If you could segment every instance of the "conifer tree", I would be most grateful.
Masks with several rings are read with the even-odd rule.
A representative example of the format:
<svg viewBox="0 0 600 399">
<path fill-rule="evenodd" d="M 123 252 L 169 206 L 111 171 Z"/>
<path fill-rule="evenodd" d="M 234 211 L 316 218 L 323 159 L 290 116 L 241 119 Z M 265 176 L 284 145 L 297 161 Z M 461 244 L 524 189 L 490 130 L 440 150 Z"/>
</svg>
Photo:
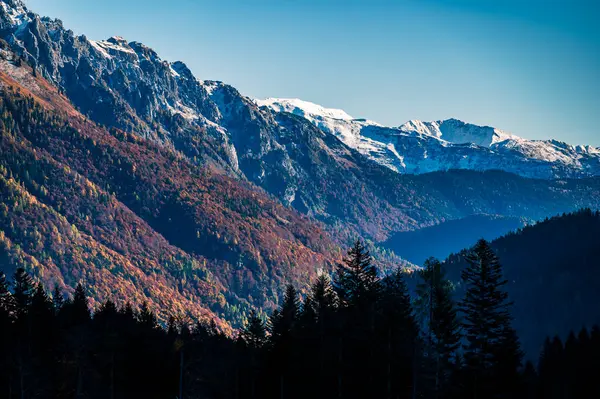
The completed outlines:
<svg viewBox="0 0 600 399">
<path fill-rule="evenodd" d="M 502 276 L 502 267 L 496 255 L 485 240 L 479 240 L 467 258 L 468 266 L 461 274 L 467 290 L 461 305 L 464 313 L 463 327 L 466 335 L 465 356 L 467 379 L 467 396 L 473 398 L 486 398 L 509 397 L 517 384 L 518 370 L 522 356 L 516 334 L 511 325 L 512 318 L 509 311 L 511 304 L 508 300 L 508 294 L 503 290 L 507 282 Z"/>
<path fill-rule="evenodd" d="M 266 333 L 266 329 L 265 325 L 263 321 L 258 315 L 255 311 L 252 311 L 249 318 L 247 323 L 244 328 L 240 332 L 240 337 L 243 341 L 249 348 L 256 349 L 261 349 L 265 345 L 267 338 Z"/>
<path fill-rule="evenodd" d="M 300 307 L 298 295 L 296 289 L 291 285 L 287 285 L 282 304 L 278 310 L 279 311 L 274 312 L 271 318 L 271 342 L 276 345 L 281 341 L 287 339 L 291 333 L 299 316 Z"/>
<path fill-rule="evenodd" d="M 19 268 L 15 271 L 14 278 L 14 296 L 17 314 L 19 318 L 23 316 L 27 313 L 29 306 L 30 306 L 34 291 L 34 284 L 32 279 L 26 272 L 23 268 Z"/>
<path fill-rule="evenodd" d="M 319 320 L 327 318 L 328 314 L 334 311 L 336 304 L 336 295 L 331 283 L 329 276 L 322 274 L 317 277 L 317 279 L 311 289 L 311 302 L 314 308 L 316 315 Z"/>
<path fill-rule="evenodd" d="M 148 329 L 153 329 L 157 328 L 158 324 L 157 319 L 155 315 L 150 309 L 147 302 L 143 302 L 140 309 L 138 316 L 138 320 L 140 324 L 144 327 Z"/>
<path fill-rule="evenodd" d="M 75 324 L 83 324 L 89 321 L 91 317 L 91 315 L 89 307 L 88 302 L 83 286 L 80 282 L 76 287 L 72 302 L 70 303 L 71 313 L 71 321 Z"/>
<path fill-rule="evenodd" d="M 8 320 L 14 316 L 16 308 L 15 300 L 10 290 L 9 284 L 3 271 L 0 270 L 0 315 Z"/>
<path fill-rule="evenodd" d="M 316 318 L 315 335 L 315 349 L 317 352 L 313 361 L 317 363 L 316 371 L 315 386 L 319 387 L 319 391 L 324 397 L 335 396 L 334 381 L 337 377 L 335 367 L 337 363 L 338 355 L 339 335 L 342 333 L 339 330 L 339 315 L 336 314 L 337 306 L 337 297 L 333 287 L 329 276 L 325 274 L 320 274 L 311 288 L 310 299 L 310 303 L 313 307 Z"/>
<path fill-rule="evenodd" d="M 381 283 L 377 269 L 373 263 L 370 253 L 362 243 L 357 240 L 344 259 L 343 264 L 338 266 L 334 281 L 334 285 L 339 301 L 339 307 L 337 318 L 338 339 L 336 344 L 337 352 L 338 390 L 337 394 L 343 396 L 351 392 L 358 397 L 370 395 L 367 388 L 375 377 L 375 350 L 371 343 L 375 340 L 377 308 L 381 293 Z"/>
<path fill-rule="evenodd" d="M 60 312 L 60 311 L 64 305 L 65 301 L 64 297 L 62 293 L 58 284 L 56 284 L 53 291 L 52 298 L 53 305 L 56 313 Z"/>
<path fill-rule="evenodd" d="M 431 380 L 426 384 L 432 387 L 432 396 L 438 398 L 446 396 L 450 387 L 450 378 L 456 370 L 457 357 L 457 350 L 460 345 L 460 325 L 457 315 L 457 309 L 451 296 L 452 285 L 445 277 L 445 272 L 439 260 L 430 257 L 425 263 L 423 269 L 418 272 L 421 281 L 417 284 L 415 305 L 425 337 L 425 354 L 427 358 L 427 368 L 431 368 Z"/>
<path fill-rule="evenodd" d="M 358 239 L 353 246 L 348 252 L 347 256 L 344 260 L 343 264 L 338 266 L 338 268 L 334 285 L 342 306 L 351 307 L 362 307 L 375 301 L 380 288 L 380 281 L 376 267 L 372 263 L 372 259 L 370 253 Z"/>
<path fill-rule="evenodd" d="M 374 342 L 379 345 L 378 363 L 381 368 L 378 374 L 383 377 L 381 386 L 385 388 L 381 393 L 382 397 L 414 397 L 419 389 L 420 360 L 422 349 L 419 334 L 419 329 L 412 306 L 411 300 L 404 277 L 404 273 L 399 269 L 382 280 L 381 299 L 378 321 L 377 336 Z"/>
<path fill-rule="evenodd" d="M 460 365 L 458 357 L 458 352 L 462 338 L 461 329 L 461 325 L 459 320 L 457 307 L 452 298 L 450 286 L 446 284 L 441 284 L 435 288 L 431 327 L 433 340 L 433 352 L 435 359 L 435 396 L 438 398 L 444 398 L 451 397 L 455 392 L 456 388 L 453 384 L 453 380 L 456 376 Z"/>
<path fill-rule="evenodd" d="M 291 393 L 290 387 L 293 386 L 292 378 L 295 376 L 294 369 L 295 365 L 293 341 L 294 337 L 293 333 L 299 316 L 300 304 L 297 291 L 292 285 L 287 285 L 282 304 L 278 310 L 274 312 L 271 318 L 271 334 L 270 341 L 272 353 L 273 373 L 279 377 L 279 396 L 282 398 Z"/>
<path fill-rule="evenodd" d="M 48 296 L 42 284 L 38 283 L 36 286 L 35 291 L 32 297 L 31 302 L 31 312 L 37 320 L 43 320 L 49 318 L 53 315 L 53 307 L 52 302 Z"/>
</svg>

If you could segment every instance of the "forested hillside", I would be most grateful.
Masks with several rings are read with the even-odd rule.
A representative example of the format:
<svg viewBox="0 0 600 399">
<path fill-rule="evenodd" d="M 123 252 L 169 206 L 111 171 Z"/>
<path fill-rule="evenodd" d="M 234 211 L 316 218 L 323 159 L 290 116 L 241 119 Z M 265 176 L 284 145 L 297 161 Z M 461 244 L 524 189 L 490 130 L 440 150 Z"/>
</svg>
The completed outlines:
<svg viewBox="0 0 600 399">
<path fill-rule="evenodd" d="M 272 307 L 277 297 L 277 288 L 282 280 L 299 281 L 313 275 L 318 268 L 327 269 L 336 256 L 336 247 L 318 225 L 274 201 L 259 190 L 207 168 L 199 169 L 171 150 L 118 130 L 107 131 L 78 114 L 60 94 L 42 80 L 29 74 L 27 78 L 28 87 L 16 84 L 10 75 L 0 72 L 2 78 L 0 140 L 0 184 L 2 188 L 0 220 L 3 270 L 8 273 L 23 265 L 50 287 L 57 283 L 64 289 L 80 281 L 94 287 L 91 296 L 99 303 L 109 298 L 141 302 L 145 300 L 164 317 L 171 311 L 225 319 L 239 324 L 250 307 Z M 11 70 L 27 73 L 25 66 Z"/>
<path fill-rule="evenodd" d="M 527 222 L 521 218 L 492 215 L 475 215 L 464 218 L 452 220 L 421 229 L 394 233 L 389 239 L 382 243 L 382 246 L 401 254 L 408 261 L 421 266 L 427 258 L 432 257 L 444 259 L 451 254 L 459 251 L 481 238 L 492 240 L 524 226 Z"/>
<path fill-rule="evenodd" d="M 598 287 L 600 280 L 600 213 L 596 211 L 583 210 L 578 212 L 554 217 L 524 228 L 491 242 L 491 246 L 498 256 L 504 268 L 505 276 L 508 281 L 506 288 L 514 303 L 513 312 L 515 319 L 515 326 L 521 338 L 525 351 L 531 356 L 536 356 L 542 348 L 543 342 L 540 337 L 546 335 L 557 335 L 565 340 L 569 331 L 600 323 L 600 294 Z M 466 250 L 462 253 L 449 257 L 445 264 L 452 281 L 460 282 L 460 272 L 466 265 Z"/>
</svg>

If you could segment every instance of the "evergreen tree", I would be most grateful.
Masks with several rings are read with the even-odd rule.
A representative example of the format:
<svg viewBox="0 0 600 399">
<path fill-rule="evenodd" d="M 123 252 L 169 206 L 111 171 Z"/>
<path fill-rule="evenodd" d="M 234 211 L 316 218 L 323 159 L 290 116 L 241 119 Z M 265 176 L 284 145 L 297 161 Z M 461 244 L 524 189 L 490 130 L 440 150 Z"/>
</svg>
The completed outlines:
<svg viewBox="0 0 600 399">
<path fill-rule="evenodd" d="M 334 285 L 342 306 L 351 307 L 362 307 L 368 304 L 372 304 L 376 300 L 380 287 L 380 281 L 376 267 L 372 263 L 372 259 L 370 253 L 358 239 L 349 251 L 342 265 L 338 266 L 338 268 Z"/>
<path fill-rule="evenodd" d="M 507 282 L 502 276 L 502 267 L 497 257 L 485 240 L 479 240 L 467 258 L 468 266 L 461 274 L 467 289 L 465 297 L 461 305 L 464 313 L 463 327 L 466 334 L 465 357 L 467 378 L 466 395 L 473 398 L 511 397 L 518 384 L 518 370 L 522 356 L 516 334 L 511 325 L 510 304 L 504 288 Z"/>
<path fill-rule="evenodd" d="M 318 276 L 311 290 L 311 302 L 317 317 L 320 321 L 325 319 L 336 309 L 336 295 L 331 283 L 330 278 L 324 274 Z"/>
<path fill-rule="evenodd" d="M 138 320 L 141 325 L 145 328 L 149 329 L 153 329 L 157 328 L 158 324 L 157 318 L 153 312 L 149 308 L 147 302 L 143 302 L 140 308 L 138 315 Z"/>
<path fill-rule="evenodd" d="M 450 289 L 450 283 L 445 277 L 444 271 L 440 261 L 434 258 L 430 258 L 425 261 L 423 269 L 419 270 L 418 275 L 421 281 L 417 284 L 416 291 L 415 307 L 421 326 L 428 336 L 428 341 L 432 342 L 432 325 L 435 302 L 435 296 L 437 288 L 444 288 L 449 291 Z"/>
<path fill-rule="evenodd" d="M 23 268 L 19 268 L 15 271 L 14 278 L 14 296 L 17 314 L 21 318 L 26 314 L 31 303 L 34 291 L 34 284 L 32 279 L 26 272 Z"/>
<path fill-rule="evenodd" d="M 240 337 L 245 344 L 250 348 L 255 349 L 261 349 L 265 344 L 267 340 L 266 329 L 265 325 L 263 321 L 257 314 L 255 311 L 252 311 L 247 323 L 244 328 L 240 332 Z"/>
<path fill-rule="evenodd" d="M 80 282 L 76 287 L 72 302 L 70 303 L 71 313 L 71 321 L 75 324 L 83 324 L 90 320 L 91 316 L 87 298 L 82 284 Z"/>
<path fill-rule="evenodd" d="M 379 393 L 381 397 L 393 398 L 398 397 L 415 397 L 420 390 L 420 380 L 422 345 L 419 335 L 419 330 L 412 306 L 411 300 L 404 277 L 404 273 L 399 269 L 382 280 L 381 299 L 377 327 L 377 334 L 372 344 L 378 346 L 378 353 L 377 357 L 378 369 L 377 373 L 380 389 Z"/>
<path fill-rule="evenodd" d="M 56 313 L 60 312 L 60 311 L 64 305 L 65 301 L 64 297 L 62 293 L 58 284 L 56 284 L 53 291 L 52 298 L 53 305 Z"/>
<path fill-rule="evenodd" d="M 316 363 L 315 372 L 314 388 L 308 394 L 309 396 L 319 394 L 323 397 L 330 397 L 334 396 L 337 390 L 337 384 L 336 380 L 338 377 L 336 367 L 339 357 L 340 329 L 340 318 L 337 312 L 337 297 L 330 280 L 329 276 L 325 274 L 320 274 L 311 288 L 310 299 L 310 304 L 313 308 L 316 317 L 315 336 L 314 344 L 316 353 L 311 360 L 313 364 Z"/>
<path fill-rule="evenodd" d="M 279 311 L 274 312 L 271 318 L 271 342 L 275 345 L 289 337 L 299 316 L 300 306 L 298 295 L 296 289 L 291 285 L 287 285 L 282 304 L 278 310 Z"/>
<path fill-rule="evenodd" d="M 338 339 L 336 343 L 337 355 L 337 379 L 338 383 L 337 396 L 343 396 L 352 394 L 358 397 L 371 395 L 367 388 L 376 377 L 375 368 L 375 349 L 372 344 L 376 335 L 376 326 L 377 308 L 381 293 L 381 283 L 377 269 L 373 263 L 370 253 L 360 241 L 356 241 L 344 259 L 343 264 L 339 265 L 335 276 L 334 285 L 339 301 L 339 307 L 337 318 Z"/>
<path fill-rule="evenodd" d="M 421 281 L 417 284 L 415 304 L 422 328 L 425 333 L 425 353 L 428 367 L 432 369 L 431 381 L 426 385 L 432 386 L 432 396 L 437 398 L 449 396 L 451 385 L 451 379 L 457 368 L 457 351 L 460 345 L 461 336 L 456 307 L 452 298 L 452 285 L 445 277 L 445 273 L 441 264 L 437 259 L 429 258 L 425 263 L 423 269 L 418 272 Z"/>
<path fill-rule="evenodd" d="M 461 330 L 461 326 L 458 316 L 457 308 L 452 297 L 450 286 L 446 284 L 441 284 L 435 288 L 431 327 L 433 340 L 432 352 L 435 359 L 435 396 L 438 398 L 445 398 L 453 396 L 456 392 L 456 387 L 452 384 L 458 372 L 460 365 L 458 357 L 458 351 L 462 339 Z"/>
<path fill-rule="evenodd" d="M 271 326 L 271 334 L 270 341 L 272 353 L 272 368 L 273 376 L 278 376 L 279 397 L 293 397 L 294 391 L 290 388 L 295 385 L 293 379 L 296 375 L 295 370 L 296 364 L 295 360 L 294 335 L 294 330 L 299 317 L 300 305 L 297 290 L 291 285 L 287 285 L 282 304 L 278 310 L 274 312 L 270 320 Z"/>
</svg>

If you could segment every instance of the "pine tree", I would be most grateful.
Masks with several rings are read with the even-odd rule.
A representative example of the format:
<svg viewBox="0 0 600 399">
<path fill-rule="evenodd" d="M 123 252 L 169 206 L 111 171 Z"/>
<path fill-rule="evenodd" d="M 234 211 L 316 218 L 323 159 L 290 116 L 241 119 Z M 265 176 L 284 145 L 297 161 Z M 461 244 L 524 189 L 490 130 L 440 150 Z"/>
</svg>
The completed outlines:
<svg viewBox="0 0 600 399">
<path fill-rule="evenodd" d="M 439 287 L 450 289 L 450 285 L 449 281 L 445 279 L 445 274 L 440 261 L 434 258 L 430 258 L 425 261 L 423 269 L 419 270 L 418 275 L 421 281 L 417 284 L 416 291 L 415 308 L 422 327 L 429 336 L 428 338 L 429 342 L 433 339 L 430 335 L 432 331 L 431 325 L 433 317 L 436 289 Z"/>
<path fill-rule="evenodd" d="M 372 263 L 372 259 L 370 253 L 358 239 L 354 245 L 348 252 L 343 264 L 338 266 L 338 268 L 334 285 L 342 306 L 351 307 L 362 307 L 375 301 L 380 288 L 380 281 L 376 267 Z"/>
<path fill-rule="evenodd" d="M 244 328 L 240 332 L 240 337 L 243 341 L 249 348 L 256 349 L 261 349 L 265 344 L 267 340 L 265 324 L 255 311 L 252 311 L 249 318 L 247 323 Z"/>
<path fill-rule="evenodd" d="M 15 271 L 14 278 L 14 296 L 17 314 L 18 318 L 22 318 L 28 311 L 34 291 L 34 284 L 32 279 L 23 268 L 19 268 Z"/>
<path fill-rule="evenodd" d="M 330 397 L 335 395 L 335 391 L 334 386 L 338 386 L 333 381 L 337 378 L 335 366 L 339 357 L 338 348 L 340 334 L 338 320 L 336 320 L 337 300 L 336 294 L 331 283 L 329 276 L 325 274 L 321 274 L 317 278 L 311 289 L 310 298 L 310 303 L 313 307 L 316 318 L 315 335 L 315 349 L 316 353 L 313 363 L 317 362 L 317 367 L 315 367 L 315 385 L 323 397 Z M 315 395 L 314 391 L 309 394 Z"/>
<path fill-rule="evenodd" d="M 336 306 L 336 295 L 331 283 L 330 278 L 324 274 L 318 276 L 311 290 L 311 302 L 314 308 L 316 315 L 319 320 L 326 319 L 330 313 L 334 311 Z"/>
<path fill-rule="evenodd" d="M 431 327 L 433 340 L 433 352 L 435 359 L 436 377 L 435 396 L 439 398 L 444 398 L 451 397 L 454 393 L 453 379 L 456 377 L 459 367 L 458 351 L 462 339 L 460 322 L 458 318 L 458 312 L 452 296 L 449 284 L 441 284 L 435 288 Z"/>
<path fill-rule="evenodd" d="M 79 283 L 76 288 L 73 297 L 73 299 L 70 305 L 71 309 L 71 321 L 75 324 L 83 324 L 89 321 L 91 317 L 90 311 L 85 291 L 81 283 Z"/>
<path fill-rule="evenodd" d="M 65 301 L 64 297 L 62 293 L 58 284 L 56 284 L 54 290 L 53 289 L 52 299 L 53 305 L 56 313 L 60 312 L 60 311 L 64 305 Z"/>
<path fill-rule="evenodd" d="M 245 350 L 241 353 L 246 355 L 243 360 L 238 362 L 236 373 L 237 387 L 238 392 L 240 388 L 240 369 L 239 371 L 240 364 L 244 366 L 245 372 L 249 377 L 249 398 L 257 398 L 257 381 L 260 370 L 261 351 L 265 346 L 267 342 L 267 329 L 264 322 L 254 310 L 251 313 L 247 323 L 240 333 L 238 341 L 242 343 Z"/>
<path fill-rule="evenodd" d="M 140 324 L 144 327 L 148 329 L 154 329 L 158 327 L 158 322 L 156 317 L 154 313 L 150 309 L 147 302 L 143 302 L 140 309 L 138 316 L 138 320 Z"/>
<path fill-rule="evenodd" d="M 293 386 L 294 368 L 295 364 L 293 343 L 294 337 L 293 333 L 299 316 L 300 306 L 297 290 L 291 285 L 287 285 L 284 297 L 283 302 L 279 309 L 272 314 L 271 321 L 271 338 L 270 336 L 272 354 L 273 368 L 274 375 L 278 375 L 279 379 L 279 389 L 281 398 L 291 394 L 290 386 Z"/>
<path fill-rule="evenodd" d="M 298 295 L 296 289 L 291 285 L 287 285 L 284 297 L 283 302 L 279 309 L 273 313 L 270 321 L 271 325 L 271 342 L 276 345 L 281 341 L 287 339 L 290 335 L 294 327 L 299 315 L 300 307 Z"/>
<path fill-rule="evenodd" d="M 422 349 L 418 325 L 415 317 L 403 272 L 399 269 L 382 280 L 381 299 L 377 327 L 377 336 L 374 341 L 379 347 L 377 359 L 377 363 L 382 369 L 377 373 L 382 381 L 380 385 L 384 389 L 381 393 L 381 397 L 414 397 L 420 389 L 420 360 Z"/>
<path fill-rule="evenodd" d="M 31 300 L 31 305 L 30 305 L 32 316 L 38 320 L 42 320 L 48 318 L 54 314 L 53 310 L 53 306 L 52 302 L 48 296 L 42 284 L 38 283 L 36 286 L 36 288 Z"/>
<path fill-rule="evenodd" d="M 337 318 L 338 340 L 337 344 L 338 396 L 345 396 L 351 392 L 358 397 L 370 395 L 367 388 L 376 376 L 374 371 L 375 367 L 375 357 L 374 348 L 370 345 L 375 338 L 377 308 L 381 293 L 381 283 L 377 269 L 373 263 L 370 253 L 360 241 L 356 241 L 345 258 L 343 264 L 339 265 L 335 276 L 334 285 L 339 301 L 339 308 Z"/>
<path fill-rule="evenodd" d="M 461 274 L 467 289 L 465 297 L 461 305 L 464 314 L 463 327 L 466 334 L 465 357 L 467 377 L 467 396 L 474 398 L 510 397 L 517 385 L 518 370 L 522 356 L 516 334 L 511 325 L 512 319 L 509 310 L 511 304 L 508 300 L 508 294 L 503 290 L 507 282 L 502 276 L 502 267 L 496 255 L 485 240 L 479 240 L 467 258 L 468 266 Z"/>
<path fill-rule="evenodd" d="M 425 354 L 427 358 L 428 368 L 432 368 L 431 377 L 432 381 L 427 384 L 432 387 L 432 396 L 438 398 L 447 396 L 450 388 L 450 379 L 457 369 L 456 362 L 457 350 L 460 345 L 460 324 L 458 320 L 456 307 L 451 297 L 452 285 L 445 277 L 445 272 L 440 262 L 434 258 L 429 258 L 425 263 L 423 269 L 418 272 L 421 281 L 417 286 L 415 304 L 422 328 L 425 333 Z"/>
</svg>

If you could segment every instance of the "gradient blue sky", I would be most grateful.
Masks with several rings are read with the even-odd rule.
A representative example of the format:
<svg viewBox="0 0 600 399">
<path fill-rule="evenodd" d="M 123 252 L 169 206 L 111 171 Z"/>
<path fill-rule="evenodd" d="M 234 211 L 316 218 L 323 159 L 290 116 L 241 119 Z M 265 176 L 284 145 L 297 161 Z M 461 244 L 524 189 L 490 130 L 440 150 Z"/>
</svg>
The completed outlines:
<svg viewBox="0 0 600 399">
<path fill-rule="evenodd" d="M 600 145 L 600 2 L 596 0 L 455 0 L 357 1 L 185 0 L 25 0 L 31 11 L 62 19 L 66 27 L 97 40 L 117 35 L 152 46 L 164 59 L 184 61 L 200 79 L 221 80 L 238 88 L 242 93 L 252 97 L 297 97 L 329 107 L 342 108 L 355 117 L 365 117 L 394 127 L 410 119 L 434 120 L 452 117 L 480 124 L 491 125 L 528 138 L 556 138 L 575 144 Z"/>
</svg>

